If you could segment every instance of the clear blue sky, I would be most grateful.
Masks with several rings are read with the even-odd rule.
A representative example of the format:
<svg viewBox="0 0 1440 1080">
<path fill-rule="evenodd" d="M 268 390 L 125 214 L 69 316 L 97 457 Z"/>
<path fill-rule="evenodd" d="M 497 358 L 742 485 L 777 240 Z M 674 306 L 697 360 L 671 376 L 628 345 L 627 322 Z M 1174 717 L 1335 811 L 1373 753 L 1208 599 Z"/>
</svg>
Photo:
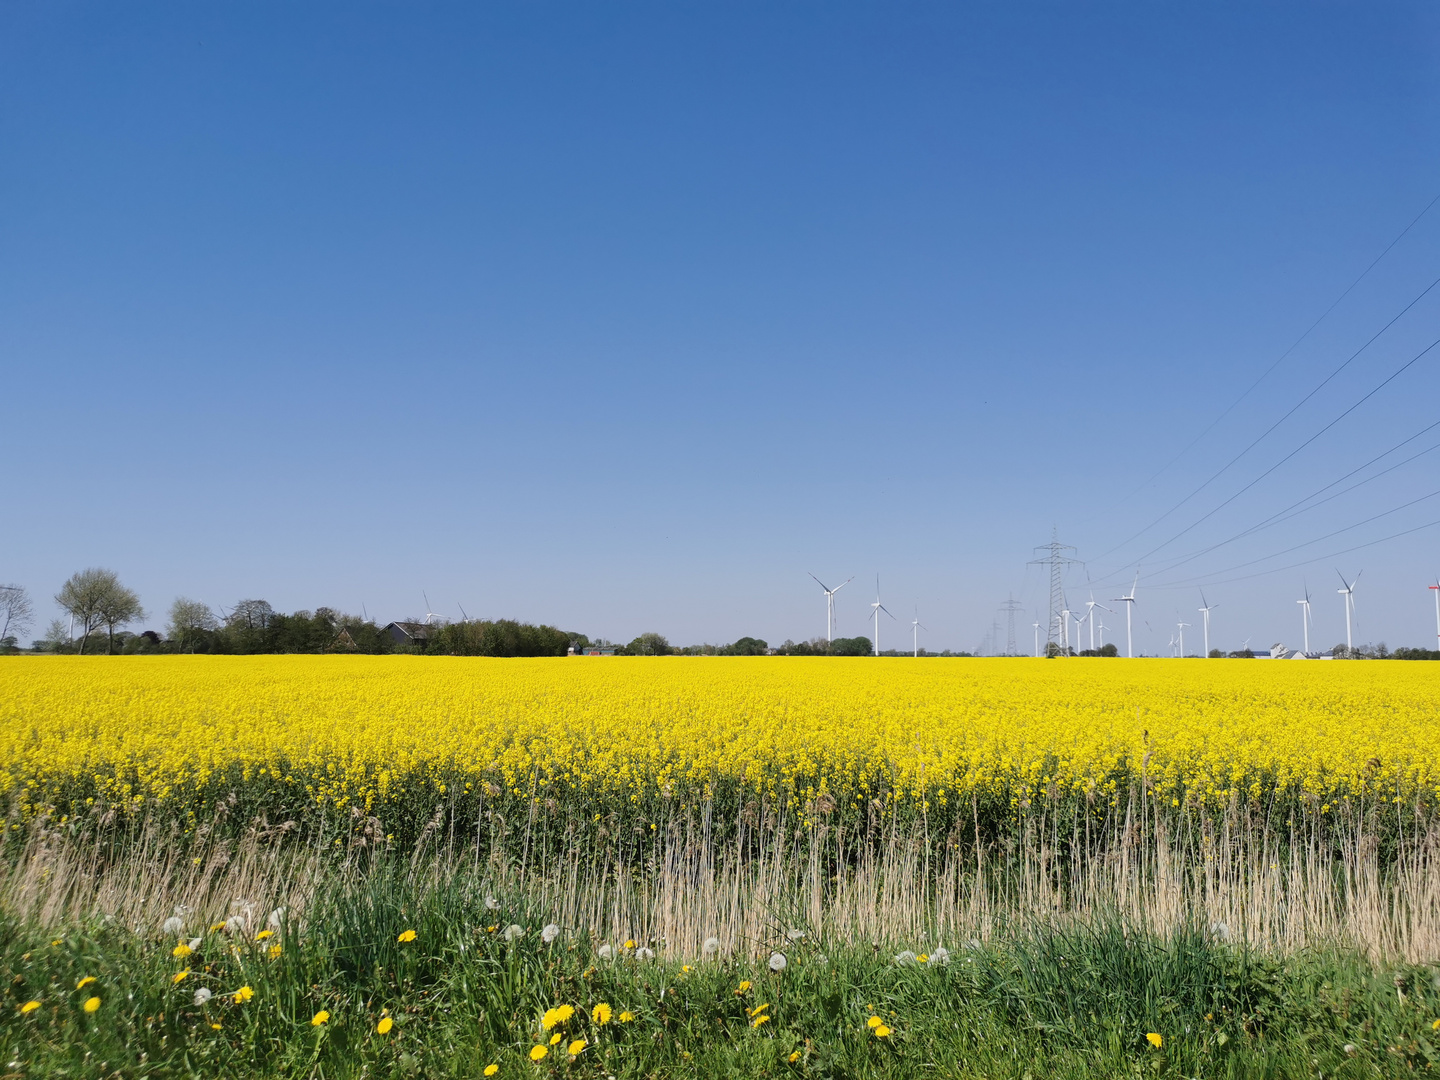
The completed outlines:
<svg viewBox="0 0 1440 1080">
<path fill-rule="evenodd" d="M 877 571 L 890 608 L 882 644 L 906 642 L 916 603 L 930 648 L 975 648 L 1012 590 L 1031 613 L 1047 603 L 1042 574 L 1024 564 L 1055 526 L 1087 564 L 1067 577 L 1073 599 L 1116 597 L 1142 559 L 1137 648 L 1163 651 L 1178 610 L 1195 623 L 1201 583 L 1215 605 L 1214 644 L 1298 642 L 1302 581 L 1316 593 L 1316 642 L 1344 639 L 1335 570 L 1363 571 L 1357 639 L 1430 645 L 1440 525 L 1333 559 L 1328 554 L 1440 519 L 1440 496 L 1319 542 L 1317 538 L 1440 488 L 1437 450 L 1322 506 L 1168 570 L 1169 565 L 1290 505 L 1440 417 L 1440 349 L 1426 356 L 1280 468 L 1157 553 L 1151 550 L 1241 489 L 1440 335 L 1438 287 L 1228 472 L 1146 534 L 1134 536 L 1254 440 L 1440 275 L 1440 205 L 1429 212 L 1239 406 L 1158 478 L 1151 479 L 1292 345 L 1440 191 L 1436 16 L 1422 5 L 1348 4 L 90 4 L 42 2 L 0 7 L 0 361 L 4 390 L 0 576 L 48 600 L 72 570 L 109 565 L 140 593 L 158 627 L 177 593 L 220 605 L 259 595 L 283 610 L 332 605 L 385 619 L 434 610 L 532 619 L 621 640 L 653 628 L 682 643 L 823 635 L 824 599 L 806 574 L 857 581 L 838 596 L 841 634 L 860 633 Z M 1440 442 L 1439 427 L 1369 472 Z"/>
</svg>

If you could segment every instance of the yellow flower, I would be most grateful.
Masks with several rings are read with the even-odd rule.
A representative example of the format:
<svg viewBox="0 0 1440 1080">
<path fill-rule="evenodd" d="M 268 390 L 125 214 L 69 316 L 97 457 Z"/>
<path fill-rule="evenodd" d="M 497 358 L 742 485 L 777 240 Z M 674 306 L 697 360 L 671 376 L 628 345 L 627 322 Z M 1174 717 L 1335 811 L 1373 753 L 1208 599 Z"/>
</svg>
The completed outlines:
<svg viewBox="0 0 1440 1080">
<path fill-rule="evenodd" d="M 629 939 L 624 942 L 624 948 L 629 949 L 633 949 L 636 947 L 636 943 L 633 939 Z"/>
<path fill-rule="evenodd" d="M 407 929 L 398 935 L 397 942 L 402 943 L 406 943 L 414 941 L 417 936 L 416 931 L 412 929 Z"/>
<path fill-rule="evenodd" d="M 187 978 L 190 973 L 190 969 L 186 968 L 172 976 L 172 983 L 177 984 Z"/>
<path fill-rule="evenodd" d="M 91 997 L 85 1001 L 82 1007 L 86 1013 L 94 1013 L 100 1008 L 101 1002 L 100 997 Z"/>
<path fill-rule="evenodd" d="M 188 944 L 184 942 L 179 942 L 172 951 L 172 956 L 178 958 L 185 958 L 192 954 L 192 950 Z"/>
<path fill-rule="evenodd" d="M 260 941 L 266 940 L 274 934 L 273 930 L 267 929 L 261 931 L 256 935 L 255 940 Z"/>
<path fill-rule="evenodd" d="M 529 1055 L 530 1059 L 537 1062 L 543 1059 L 548 1053 L 547 1047 L 543 1045 L 536 1045 L 530 1050 Z"/>
<path fill-rule="evenodd" d="M 495 1075 L 498 1072 L 499 1068 L 498 1064 L 493 1064 L 493 1063 L 484 1068 L 483 1075 L 487 1077 Z"/>
<path fill-rule="evenodd" d="M 312 1026 L 318 1027 L 323 1025 L 330 1019 L 330 1015 L 328 1011 L 322 1009 L 314 1015 L 311 1022 Z"/>
<path fill-rule="evenodd" d="M 636 1019 L 636 1015 L 632 1012 L 623 1010 L 619 1017 L 620 1022 L 625 1023 L 633 1022 Z"/>
<path fill-rule="evenodd" d="M 249 1001 L 254 995 L 254 990 L 247 985 L 242 987 L 233 994 L 233 998 L 236 1003 L 244 1003 Z"/>
<path fill-rule="evenodd" d="M 91 976 L 87 976 L 79 980 L 75 988 L 79 990 L 96 981 L 96 977 Z"/>
<path fill-rule="evenodd" d="M 682 966 L 682 973 L 687 974 L 693 970 L 691 966 L 687 964 Z"/>
<path fill-rule="evenodd" d="M 878 1016 L 872 1015 L 867 1021 L 867 1026 L 872 1029 L 880 1027 L 883 1023 L 882 1019 Z"/>
<path fill-rule="evenodd" d="M 210 1025 L 213 1030 L 222 1030 L 222 1025 L 219 1023 L 213 1023 Z"/>
<path fill-rule="evenodd" d="M 742 995 L 750 989 L 751 983 L 748 981 L 741 981 L 735 992 L 738 995 Z"/>
<path fill-rule="evenodd" d="M 31 1000 L 21 1006 L 19 1010 L 21 1014 L 28 1014 L 39 1009 L 42 1004 L 37 1000 Z"/>
<path fill-rule="evenodd" d="M 753 1017 L 766 1010 L 769 1008 L 769 1003 L 766 1002 L 748 1011 L 749 1016 Z"/>
<path fill-rule="evenodd" d="M 596 1004 L 591 1012 L 591 1017 L 594 1022 L 599 1025 L 607 1024 L 610 1020 L 612 1015 L 611 1007 L 606 1003 L 602 1002 Z"/>
<path fill-rule="evenodd" d="M 929 957 L 928 954 L 923 954 L 923 953 L 917 956 L 917 962 L 922 963 L 922 964 L 928 962 Z"/>
<path fill-rule="evenodd" d="M 800 1051 L 797 1050 L 789 1055 L 788 1061 L 791 1063 L 798 1061 L 801 1055 Z"/>
<path fill-rule="evenodd" d="M 212 932 L 223 930 L 226 926 L 226 922 L 222 920 L 222 921 L 211 924 L 209 930 Z"/>
<path fill-rule="evenodd" d="M 1151 1032 L 1146 1035 L 1147 1041 L 1154 1047 L 1158 1049 L 1162 1046 L 1163 1040 L 1162 1036 L 1157 1033 Z"/>
<path fill-rule="evenodd" d="M 883 1023 L 874 1029 L 874 1035 L 879 1038 L 887 1038 L 891 1033 L 891 1029 Z"/>
<path fill-rule="evenodd" d="M 388 1016 L 382 1018 L 377 1025 L 376 1031 L 382 1035 L 389 1033 L 393 1026 L 393 1020 Z"/>
<path fill-rule="evenodd" d="M 52 947 L 62 945 L 62 939 L 53 939 L 50 943 Z"/>
<path fill-rule="evenodd" d="M 568 1044 L 567 1051 L 570 1057 L 575 1057 L 586 1048 L 588 1042 L 584 1039 L 577 1039 Z"/>
<path fill-rule="evenodd" d="M 556 1045 L 562 1041 L 562 1034 L 556 1031 L 551 1037 L 549 1041 L 550 1045 Z"/>
<path fill-rule="evenodd" d="M 772 1019 L 767 1015 L 761 1015 L 752 1019 L 752 1027 L 757 1028 Z"/>
<path fill-rule="evenodd" d="M 283 947 L 281 944 L 277 943 L 270 946 L 267 952 L 268 957 L 272 960 L 276 959 L 282 955 Z"/>
</svg>

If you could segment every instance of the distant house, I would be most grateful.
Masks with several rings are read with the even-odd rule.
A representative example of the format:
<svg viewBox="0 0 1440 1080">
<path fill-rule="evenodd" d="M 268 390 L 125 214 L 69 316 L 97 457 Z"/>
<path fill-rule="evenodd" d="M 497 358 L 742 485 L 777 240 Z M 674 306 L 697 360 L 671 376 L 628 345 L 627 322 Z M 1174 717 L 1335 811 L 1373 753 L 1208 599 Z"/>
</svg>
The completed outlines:
<svg viewBox="0 0 1440 1080">
<path fill-rule="evenodd" d="M 331 645 L 331 650 L 342 651 L 355 651 L 358 647 L 348 629 L 349 628 L 342 628 L 337 635 Z"/>
<path fill-rule="evenodd" d="M 588 656 L 611 656 L 615 655 L 617 646 L 612 645 L 604 646 L 592 645 L 586 647 L 582 650 L 582 654 Z"/>
<path fill-rule="evenodd" d="M 403 621 L 389 622 L 381 632 L 388 635 L 395 646 L 411 646 L 423 648 L 428 642 L 430 628 L 421 622 Z"/>
</svg>

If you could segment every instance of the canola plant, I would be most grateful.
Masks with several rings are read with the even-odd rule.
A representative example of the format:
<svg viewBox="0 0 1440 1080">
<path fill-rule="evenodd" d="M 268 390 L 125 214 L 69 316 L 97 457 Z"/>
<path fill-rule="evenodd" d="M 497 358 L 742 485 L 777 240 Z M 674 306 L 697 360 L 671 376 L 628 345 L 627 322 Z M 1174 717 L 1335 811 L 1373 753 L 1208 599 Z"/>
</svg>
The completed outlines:
<svg viewBox="0 0 1440 1080">
<path fill-rule="evenodd" d="M 438 812 L 474 822 L 488 807 L 546 807 L 581 822 L 625 812 L 652 817 L 665 808 L 764 803 L 802 824 L 883 804 L 935 820 L 1018 817 L 1038 802 L 1110 813 L 1140 790 L 1153 806 L 1194 810 L 1281 803 L 1321 815 L 1358 804 L 1429 807 L 1440 785 L 1440 668 L 1422 663 L 1071 659 L 593 658 L 506 660 L 464 658 L 303 656 L 225 657 L 19 658 L 0 664 L 0 783 L 11 828 L 38 816 L 61 823 L 87 816 L 170 817 L 189 828 L 218 820 L 323 823 L 367 817 L 410 835 Z"/>
</svg>

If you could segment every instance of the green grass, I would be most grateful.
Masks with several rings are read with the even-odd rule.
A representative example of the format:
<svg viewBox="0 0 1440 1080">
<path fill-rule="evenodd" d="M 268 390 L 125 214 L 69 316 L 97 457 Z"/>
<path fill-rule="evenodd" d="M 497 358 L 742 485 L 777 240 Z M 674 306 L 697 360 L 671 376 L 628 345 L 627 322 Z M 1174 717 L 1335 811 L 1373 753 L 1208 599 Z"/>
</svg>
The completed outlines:
<svg viewBox="0 0 1440 1080">
<path fill-rule="evenodd" d="M 1129 930 L 1116 919 L 1015 927 L 981 946 L 949 941 L 950 963 L 900 963 L 881 947 L 830 949 L 811 934 L 791 943 L 783 923 L 739 957 L 681 964 L 656 941 L 653 961 L 615 940 L 617 959 L 601 959 L 598 942 L 564 933 L 548 946 L 539 936 L 547 914 L 506 900 L 491 910 L 482 882 L 463 872 L 417 879 L 404 865 L 386 865 L 322 891 L 297 926 L 282 920 L 275 936 L 255 941 L 268 911 L 243 935 L 188 926 L 182 936 L 202 939 L 189 957 L 172 955 L 179 938 L 159 939 L 104 920 L 54 929 L 0 915 L 0 1075 L 78 1077 L 478 1077 L 493 1063 L 500 1077 L 1118 1077 L 1363 1077 L 1424 1075 L 1435 1061 L 1440 1000 L 1436 970 L 1422 964 L 1380 969 L 1353 953 L 1327 951 L 1269 958 L 1192 928 L 1161 937 Z M 545 1010 L 567 1004 L 576 1010 L 543 1061 L 530 1061 Z M 785 970 L 772 973 L 766 961 L 775 947 L 787 953 Z M 866 1023 L 874 1015 L 891 1030 L 880 1039 Z M 581 1037 L 589 1043 L 572 1061 L 565 1046 Z M 601 1001 L 613 1010 L 608 1024 L 592 1018 Z M 767 1021 L 755 1027 L 750 1012 L 764 1003 Z M 512 922 L 526 931 L 512 942 L 503 933 Z M 376 1024 L 387 1015 L 394 1026 L 382 1036 Z M 254 995 L 240 1003 L 233 995 L 247 985 Z M 196 1005 L 201 986 L 214 996 Z"/>
</svg>

